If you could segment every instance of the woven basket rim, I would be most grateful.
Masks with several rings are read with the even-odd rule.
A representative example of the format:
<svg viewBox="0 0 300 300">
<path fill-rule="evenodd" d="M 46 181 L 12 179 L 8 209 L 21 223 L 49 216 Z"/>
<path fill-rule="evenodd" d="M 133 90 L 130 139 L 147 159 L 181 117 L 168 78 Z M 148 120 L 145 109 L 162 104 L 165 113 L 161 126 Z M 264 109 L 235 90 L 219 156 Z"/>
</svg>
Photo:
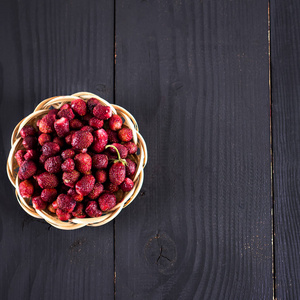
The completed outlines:
<svg viewBox="0 0 300 300">
<path fill-rule="evenodd" d="M 33 112 L 20 121 L 13 130 L 11 137 L 11 147 L 7 161 L 7 171 L 8 177 L 11 183 L 15 188 L 16 193 L 16 197 L 21 207 L 30 215 L 36 218 L 43 219 L 51 225 L 59 229 L 68 230 L 72 230 L 88 226 L 94 227 L 104 225 L 112 220 L 126 207 L 136 198 L 142 186 L 144 178 L 144 167 L 146 166 L 148 157 L 147 148 L 146 144 L 142 136 L 139 132 L 139 128 L 137 122 L 131 113 L 130 113 L 124 108 L 116 104 L 112 104 L 100 97 L 90 92 L 79 92 L 71 95 L 50 97 L 40 102 L 36 107 Z M 36 120 L 46 114 L 47 114 L 50 108 L 59 108 L 64 104 L 80 98 L 86 101 L 91 98 L 95 98 L 103 105 L 110 106 L 112 110 L 113 114 L 118 114 L 123 118 L 125 126 L 131 129 L 133 133 L 133 141 L 138 147 L 140 154 L 134 155 L 134 159 L 137 164 L 135 176 L 133 180 L 134 184 L 134 188 L 130 192 L 124 193 L 123 198 L 113 209 L 105 213 L 101 216 L 97 218 L 72 218 L 66 222 L 59 220 L 56 215 L 45 210 L 35 210 L 30 203 L 30 199 L 26 199 L 21 196 L 18 189 L 19 181 L 17 173 L 18 166 L 14 157 L 14 155 L 18 150 L 23 149 L 22 144 L 22 139 L 19 134 L 22 127 L 28 124 L 35 124 Z"/>
</svg>

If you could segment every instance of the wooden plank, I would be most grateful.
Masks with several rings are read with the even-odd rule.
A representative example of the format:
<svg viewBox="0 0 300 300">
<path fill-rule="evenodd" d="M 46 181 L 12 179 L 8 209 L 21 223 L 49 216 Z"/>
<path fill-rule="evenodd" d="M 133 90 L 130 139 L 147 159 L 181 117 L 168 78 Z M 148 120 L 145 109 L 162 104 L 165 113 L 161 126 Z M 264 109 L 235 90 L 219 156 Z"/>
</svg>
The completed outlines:
<svg viewBox="0 0 300 300">
<path fill-rule="evenodd" d="M 268 83 L 268 1 L 142 1 L 116 0 L 116 103 L 125 107 L 135 116 L 148 145 L 149 161 L 145 171 L 145 182 L 139 197 L 116 218 L 116 299 L 272 299 L 272 253 L 270 145 L 269 132 L 270 125 Z"/>
<path fill-rule="evenodd" d="M 298 179 L 300 159 L 299 153 L 300 145 L 299 135 L 300 127 L 300 114 L 299 99 L 300 95 L 299 84 L 300 77 L 299 60 L 300 51 L 299 47 L 300 43 L 300 24 L 299 20 L 300 8 L 299 1 L 288 0 L 284 1 L 271 1 L 271 40 L 272 92 L 273 151 L 274 155 L 274 195 L 275 205 L 274 210 L 275 224 L 275 255 L 276 295 L 277 299 L 300 299 L 300 228 L 299 179 Z"/>
<path fill-rule="evenodd" d="M 70 232 L 54 229 L 44 222 L 26 215 L 18 204 L 11 186 L 4 171 L 7 157 L 10 147 L 9 143 L 12 130 L 19 120 L 32 111 L 42 99 L 55 95 L 68 94 L 83 90 L 99 93 L 108 100 L 113 100 L 114 7 L 112 1 L 12 1 L 1 1 L 1 43 L 1 79 L 0 94 L 1 100 L 0 137 L 2 141 L 0 148 L 2 169 L 0 186 L 1 198 L 0 223 L 0 254 L 1 258 L 0 271 L 0 299 L 113 299 L 114 290 L 113 223 L 99 228 L 86 228 Z"/>
</svg>

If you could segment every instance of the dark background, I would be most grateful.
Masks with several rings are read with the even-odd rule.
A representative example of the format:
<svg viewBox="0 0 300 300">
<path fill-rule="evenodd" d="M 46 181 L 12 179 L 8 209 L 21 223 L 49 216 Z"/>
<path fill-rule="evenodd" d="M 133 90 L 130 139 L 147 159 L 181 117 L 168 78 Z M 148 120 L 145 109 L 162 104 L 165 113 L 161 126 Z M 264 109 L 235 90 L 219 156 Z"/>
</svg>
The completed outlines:
<svg viewBox="0 0 300 300">
<path fill-rule="evenodd" d="M 0 299 L 265 299 L 300 299 L 300 227 L 299 183 L 300 143 L 299 70 L 300 2 L 295 0 L 245 0 L 241 1 L 175 0 L 117 0 L 113 1 L 77 0 L 70 1 L 2 0 L 0 4 L 0 103 L 1 107 L 0 128 L 1 197 L 0 216 Z M 141 192 L 134 202 L 113 221 L 99 228 L 86 227 L 75 231 L 62 231 L 26 214 L 18 204 L 5 171 L 12 130 L 23 117 L 29 114 L 40 101 L 51 96 L 72 94 L 79 91 L 89 91 L 126 108 L 135 116 L 148 147 L 149 159 Z"/>
</svg>

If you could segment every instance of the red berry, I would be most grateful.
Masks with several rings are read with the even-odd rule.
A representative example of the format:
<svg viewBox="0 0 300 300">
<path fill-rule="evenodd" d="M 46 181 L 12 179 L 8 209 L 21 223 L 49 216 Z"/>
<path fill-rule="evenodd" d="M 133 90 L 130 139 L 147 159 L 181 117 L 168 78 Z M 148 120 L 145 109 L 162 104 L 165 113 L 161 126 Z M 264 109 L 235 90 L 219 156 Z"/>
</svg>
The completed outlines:
<svg viewBox="0 0 300 300">
<path fill-rule="evenodd" d="M 25 160 L 24 156 L 26 153 L 26 151 L 24 150 L 18 150 L 15 155 L 15 159 L 17 160 L 18 166 L 22 166 L 21 165 Z"/>
<path fill-rule="evenodd" d="M 94 184 L 94 186 L 92 191 L 88 194 L 88 196 L 90 199 L 94 199 L 98 198 L 103 191 L 104 189 L 102 184 L 98 182 Z"/>
<path fill-rule="evenodd" d="M 94 128 L 97 129 L 98 129 L 102 128 L 104 123 L 103 120 L 101 120 L 95 117 L 91 118 L 89 121 L 89 125 Z"/>
<path fill-rule="evenodd" d="M 125 192 L 129 192 L 134 186 L 134 182 L 129 178 L 125 178 L 125 179 L 120 186 L 123 191 Z"/>
<path fill-rule="evenodd" d="M 100 129 L 94 132 L 94 141 L 91 147 L 91 148 L 94 152 L 98 153 L 102 152 L 107 144 L 108 140 L 108 136 L 105 130 L 104 129 Z"/>
<path fill-rule="evenodd" d="M 38 124 L 37 122 L 37 125 L 42 133 L 50 133 L 54 131 L 54 128 L 55 116 L 51 115 L 45 115 L 41 120 L 40 119 Z"/>
<path fill-rule="evenodd" d="M 100 103 L 99 102 L 96 98 L 90 98 L 87 102 L 87 106 L 90 112 L 92 113 L 95 106 L 96 106 Z"/>
<path fill-rule="evenodd" d="M 92 144 L 93 140 L 93 136 L 90 132 L 86 131 L 76 131 L 78 132 L 74 132 L 72 136 L 72 145 L 75 150 L 80 150 L 86 148 L 87 148 Z"/>
<path fill-rule="evenodd" d="M 36 131 L 34 127 L 31 125 L 26 125 L 20 130 L 20 134 L 22 138 L 24 138 L 28 136 L 34 136 L 36 135 Z"/>
<path fill-rule="evenodd" d="M 25 156 L 24 154 L 24 159 L 27 160 L 34 160 L 34 161 L 38 159 L 39 157 L 38 158 L 38 154 L 37 150 L 35 150 L 29 149 L 31 150 L 27 150 Z"/>
<path fill-rule="evenodd" d="M 128 143 L 124 143 L 124 145 L 127 149 L 128 150 L 128 154 L 134 154 L 136 153 L 138 149 L 137 145 L 133 142 L 126 142 Z"/>
<path fill-rule="evenodd" d="M 122 124 L 123 124 L 122 118 L 118 115 L 113 115 L 109 120 L 109 126 L 111 130 L 116 131 L 122 128 Z"/>
<path fill-rule="evenodd" d="M 64 137 L 68 135 L 70 131 L 69 126 L 69 122 L 67 118 L 63 117 L 55 121 L 54 126 L 56 132 L 59 137 Z"/>
<path fill-rule="evenodd" d="M 38 185 L 43 189 L 48 189 L 57 187 L 59 183 L 58 179 L 55 174 L 47 173 L 49 172 L 45 172 L 40 174 L 36 177 L 37 179 Z"/>
<path fill-rule="evenodd" d="M 84 209 L 84 205 L 81 203 L 77 203 L 75 208 L 73 212 L 72 213 L 73 216 L 77 218 L 85 218 L 86 216 L 85 212 L 83 211 Z"/>
<path fill-rule="evenodd" d="M 39 163 L 43 166 L 48 157 L 43 154 L 41 155 L 40 155 L 39 159 Z"/>
<path fill-rule="evenodd" d="M 67 194 L 73 198 L 76 202 L 81 202 L 84 198 L 83 196 L 77 193 L 76 193 L 75 189 L 72 188 L 68 190 Z"/>
<path fill-rule="evenodd" d="M 108 141 L 111 143 L 119 143 L 120 141 L 118 137 L 118 132 L 114 131 L 110 129 L 107 129 L 106 131 L 108 135 Z"/>
<path fill-rule="evenodd" d="M 44 166 L 45 170 L 49 172 L 50 173 L 57 173 L 61 171 L 61 166 L 62 160 L 60 156 L 54 156 L 56 157 L 51 157 L 46 160 Z"/>
<path fill-rule="evenodd" d="M 74 170 L 70 172 L 64 172 L 62 178 L 65 185 L 69 187 L 74 187 L 76 182 L 77 182 L 80 176 L 80 173 L 76 170 Z"/>
<path fill-rule="evenodd" d="M 55 137 L 53 140 L 53 142 L 59 145 L 61 149 L 63 146 L 64 148 L 65 142 L 65 140 L 63 138 L 59 137 Z"/>
<path fill-rule="evenodd" d="M 56 211 L 56 214 L 61 221 L 66 221 L 70 219 L 72 215 L 69 213 L 62 210 L 63 209 L 58 208 Z"/>
<path fill-rule="evenodd" d="M 93 110 L 93 115 L 98 118 L 102 120 L 106 120 L 110 118 L 112 115 L 112 111 L 110 106 L 104 106 L 100 104 L 96 105 Z"/>
<path fill-rule="evenodd" d="M 98 206 L 96 201 L 89 201 L 87 204 L 85 211 L 87 215 L 89 215 L 91 217 L 100 217 L 102 214 L 101 210 L 98 209 Z"/>
<path fill-rule="evenodd" d="M 124 142 L 128 142 L 132 140 L 133 136 L 132 130 L 129 128 L 123 127 L 125 128 L 123 128 L 118 132 L 118 136 L 120 140 Z"/>
<path fill-rule="evenodd" d="M 52 142 L 48 142 L 46 143 L 42 146 L 42 150 L 43 154 L 47 157 L 55 156 L 60 150 L 60 146 L 56 143 Z"/>
<path fill-rule="evenodd" d="M 70 121 L 69 124 L 71 129 L 80 129 L 85 125 L 78 119 L 74 119 Z"/>
<path fill-rule="evenodd" d="M 109 178 L 112 184 L 119 185 L 124 181 L 126 172 L 124 164 L 121 162 L 116 162 L 110 167 L 109 172 Z"/>
<path fill-rule="evenodd" d="M 76 169 L 80 172 L 84 174 L 86 174 L 91 170 L 92 166 L 92 159 L 90 155 L 86 153 L 79 153 L 81 154 L 77 154 L 74 159 L 76 167 Z"/>
<path fill-rule="evenodd" d="M 121 158 L 126 158 L 128 154 L 128 151 L 126 147 L 118 143 L 113 143 L 112 145 L 116 147 L 118 150 Z M 114 154 L 118 153 L 117 152 L 115 148 L 113 147 L 109 147 L 109 151 Z"/>
<path fill-rule="evenodd" d="M 50 142 L 51 142 L 51 136 L 49 134 L 43 133 L 39 136 L 38 141 L 41 146 L 43 146 L 45 143 Z"/>
<path fill-rule="evenodd" d="M 102 154 L 95 154 L 94 156 L 93 154 L 92 160 L 92 164 L 93 168 L 99 169 L 103 169 L 107 168 L 108 162 L 108 157 L 106 155 Z"/>
<path fill-rule="evenodd" d="M 82 131 L 86 131 L 91 133 L 95 130 L 90 126 L 87 125 L 83 127 L 79 130 Z"/>
<path fill-rule="evenodd" d="M 84 116 L 86 114 L 87 110 L 87 106 L 84 100 L 80 99 L 76 99 L 71 101 L 71 107 L 74 111 L 76 113 L 81 116 Z"/>
<path fill-rule="evenodd" d="M 70 121 L 71 120 L 75 118 L 75 116 L 72 109 L 71 108 L 69 104 L 64 104 L 59 111 L 57 115 L 59 118 L 63 118 L 63 117 Z"/>
<path fill-rule="evenodd" d="M 98 200 L 100 208 L 103 211 L 107 211 L 113 208 L 116 204 L 116 196 L 114 194 L 108 193 L 103 193 L 99 198 Z"/>
<path fill-rule="evenodd" d="M 94 116 L 90 114 L 87 114 L 83 116 L 82 119 L 84 122 L 89 123 L 89 120 Z"/>
<path fill-rule="evenodd" d="M 32 203 L 33 207 L 37 210 L 42 210 L 46 209 L 47 205 L 47 203 L 42 200 L 40 196 L 38 196 L 33 198 L 32 199 Z"/>
<path fill-rule="evenodd" d="M 75 154 L 75 151 L 71 149 L 66 149 L 68 150 L 64 150 L 61 154 L 62 158 L 65 160 L 69 158 L 74 158 Z"/>
<path fill-rule="evenodd" d="M 77 193 L 83 195 L 83 196 L 87 196 L 93 189 L 95 182 L 95 180 L 94 176 L 90 175 L 85 175 L 76 183 L 75 188 Z"/>
<path fill-rule="evenodd" d="M 24 181 L 22 181 L 19 185 L 19 191 L 21 196 L 25 198 L 29 198 L 33 195 L 34 191 L 34 187 L 32 183 L 30 182 L 32 181 L 26 180 Z"/>
<path fill-rule="evenodd" d="M 70 172 L 74 170 L 75 168 L 75 164 L 73 159 L 69 158 L 65 160 L 63 164 L 62 162 L 61 168 L 63 172 Z"/>
<path fill-rule="evenodd" d="M 46 202 L 52 202 L 56 199 L 57 195 L 57 190 L 53 188 L 49 189 L 43 189 L 41 193 L 41 199 Z"/>
<path fill-rule="evenodd" d="M 109 182 L 106 186 L 106 190 L 111 193 L 114 193 L 118 191 L 119 190 L 119 186 L 114 184 L 110 182 L 110 184 Z"/>
<path fill-rule="evenodd" d="M 72 137 L 74 133 L 74 131 L 70 131 L 70 132 L 65 138 L 65 140 L 66 144 L 71 145 L 72 141 Z"/>
<path fill-rule="evenodd" d="M 96 181 L 100 183 L 104 183 L 107 179 L 107 174 L 105 170 L 97 170 L 95 174 Z"/>
<path fill-rule="evenodd" d="M 131 160 L 127 158 L 126 161 L 127 162 L 126 169 L 126 175 L 129 177 L 133 175 L 134 175 L 134 174 L 136 170 L 136 166 L 135 162 L 134 162 Z"/>
<path fill-rule="evenodd" d="M 30 178 L 31 177 L 35 174 L 36 174 L 37 168 L 36 164 L 32 161 L 24 161 L 20 167 L 18 172 L 18 176 L 21 180 L 25 180 Z"/>
<path fill-rule="evenodd" d="M 57 197 L 56 201 L 57 201 L 58 208 L 63 210 L 64 211 L 71 213 L 74 209 L 76 205 L 76 202 L 71 196 L 63 194 L 61 194 Z"/>
<path fill-rule="evenodd" d="M 26 136 L 23 140 L 22 145 L 23 145 L 25 149 L 35 149 L 37 144 L 37 138 L 33 136 Z"/>
</svg>

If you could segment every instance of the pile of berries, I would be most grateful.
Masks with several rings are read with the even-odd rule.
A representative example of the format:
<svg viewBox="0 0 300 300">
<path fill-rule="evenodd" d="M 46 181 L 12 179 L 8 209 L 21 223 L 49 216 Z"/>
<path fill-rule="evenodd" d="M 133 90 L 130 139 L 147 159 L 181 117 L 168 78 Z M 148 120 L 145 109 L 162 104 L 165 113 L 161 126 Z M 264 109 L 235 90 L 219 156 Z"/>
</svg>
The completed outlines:
<svg viewBox="0 0 300 300">
<path fill-rule="evenodd" d="M 33 207 L 38 210 L 46 210 L 57 215 L 60 220 L 65 221 L 71 218 L 100 217 L 102 213 L 112 209 L 117 203 L 119 199 L 118 195 L 131 190 L 134 185 L 132 180 L 136 170 L 136 165 L 133 158 L 137 151 L 137 145 L 132 141 L 133 135 L 132 130 L 124 126 L 122 118 L 118 115 L 113 115 L 110 107 L 101 105 L 97 99 L 91 98 L 86 102 L 81 99 L 74 100 L 69 104 L 65 104 L 59 109 L 52 109 L 41 119 L 36 122 L 36 126 L 26 125 L 21 129 L 20 133 L 24 150 L 18 150 L 15 155 L 19 167 L 18 176 L 20 180 L 19 191 L 22 197 L 31 198 Z"/>
</svg>

